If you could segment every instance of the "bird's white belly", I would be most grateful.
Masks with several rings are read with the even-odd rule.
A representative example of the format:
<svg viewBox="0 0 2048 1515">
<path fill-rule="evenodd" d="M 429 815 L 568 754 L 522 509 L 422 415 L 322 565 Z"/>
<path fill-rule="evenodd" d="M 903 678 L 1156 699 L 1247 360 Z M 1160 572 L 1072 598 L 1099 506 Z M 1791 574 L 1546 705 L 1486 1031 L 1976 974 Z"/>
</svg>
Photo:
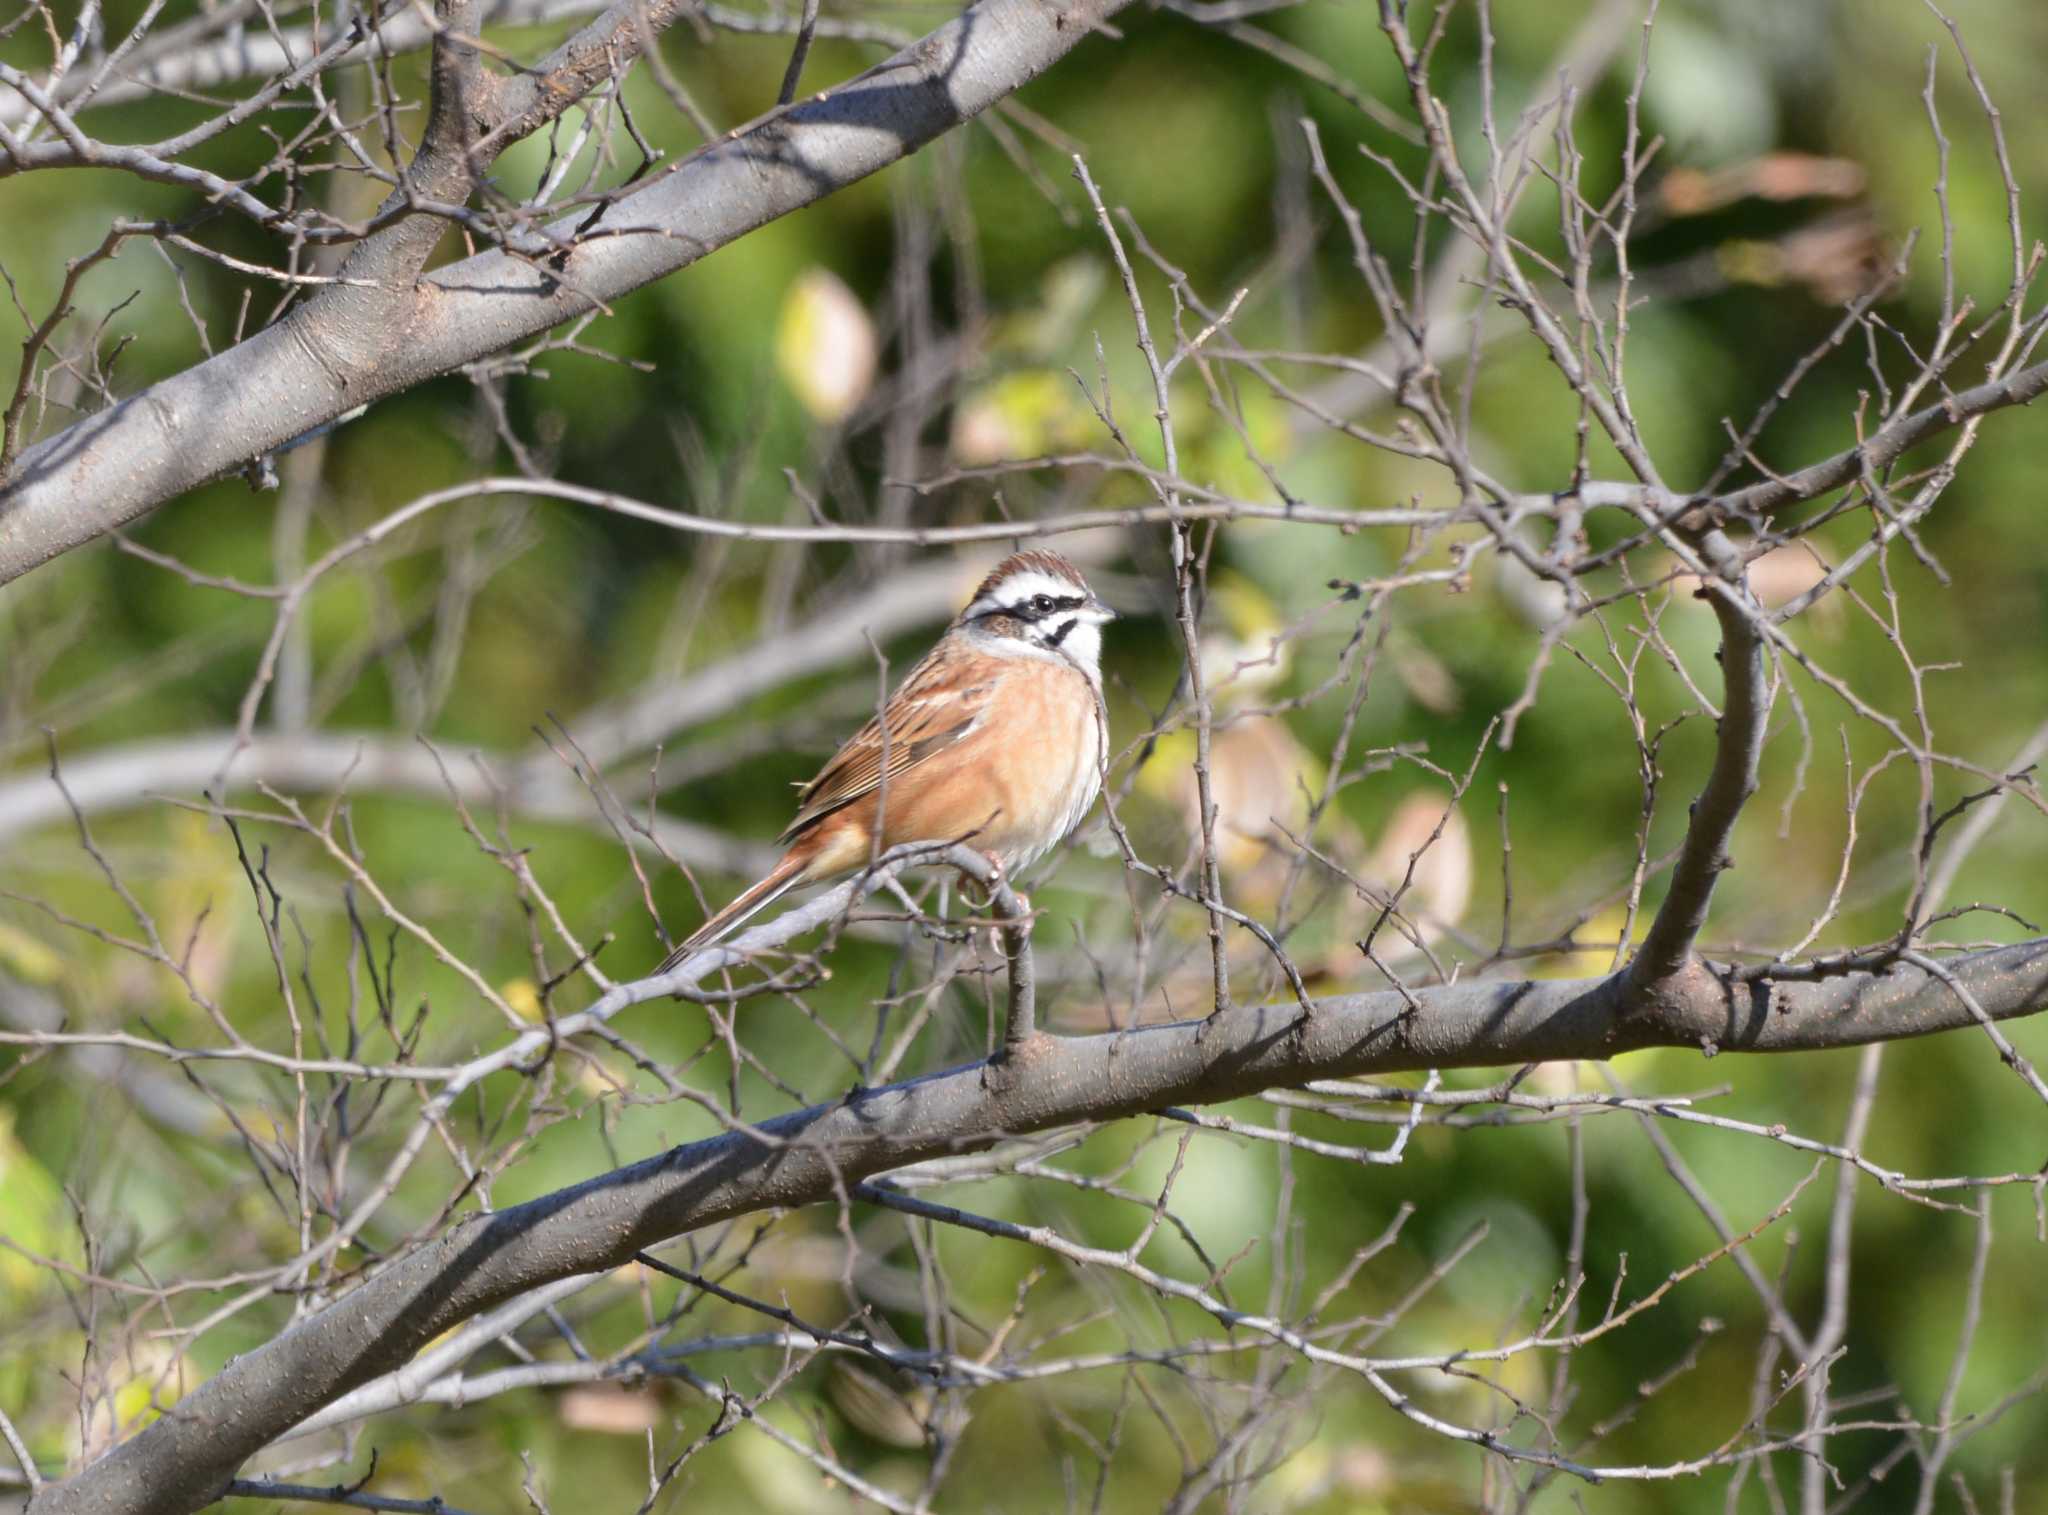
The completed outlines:
<svg viewBox="0 0 2048 1515">
<path fill-rule="evenodd" d="M 1091 699 L 1071 739 L 1045 743 L 1048 754 L 1059 753 L 1048 765 L 1054 770 L 1042 793 L 1043 808 L 1006 852 L 1006 867 L 1020 869 L 1037 860 L 1071 832 L 1086 815 L 1100 790 L 1103 737 L 1101 722 Z"/>
</svg>

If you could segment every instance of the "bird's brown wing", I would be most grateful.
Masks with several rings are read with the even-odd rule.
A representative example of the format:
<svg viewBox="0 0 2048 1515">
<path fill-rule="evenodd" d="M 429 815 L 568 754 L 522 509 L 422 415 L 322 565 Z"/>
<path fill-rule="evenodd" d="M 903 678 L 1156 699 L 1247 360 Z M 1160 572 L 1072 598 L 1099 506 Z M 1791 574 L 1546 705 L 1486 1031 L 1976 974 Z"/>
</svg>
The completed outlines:
<svg viewBox="0 0 2048 1515">
<path fill-rule="evenodd" d="M 881 713 L 846 742 L 802 791 L 798 813 L 780 839 L 785 844 L 822 818 L 866 796 L 965 738 L 985 718 L 994 686 L 985 660 L 947 656 L 944 642 L 911 672 Z"/>
</svg>

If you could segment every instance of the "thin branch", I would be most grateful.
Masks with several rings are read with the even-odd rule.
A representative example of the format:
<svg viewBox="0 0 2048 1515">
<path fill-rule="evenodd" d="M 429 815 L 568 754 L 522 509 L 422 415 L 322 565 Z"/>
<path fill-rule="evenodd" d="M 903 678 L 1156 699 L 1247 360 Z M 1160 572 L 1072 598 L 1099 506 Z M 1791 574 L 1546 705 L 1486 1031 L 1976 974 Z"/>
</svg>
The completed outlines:
<svg viewBox="0 0 2048 1515">
<path fill-rule="evenodd" d="M 670 1237 L 749 1212 L 833 1200 L 851 1183 L 906 1165 L 988 1146 L 1007 1136 L 1180 1105 L 1212 1103 L 1323 1077 L 1607 1056 L 1649 1046 L 1776 1052 L 1853 1045 L 2027 1015 L 2048 1008 L 2048 939 L 1954 959 L 1936 975 L 1904 964 L 1881 976 L 1858 975 L 1758 989 L 1705 974 L 1683 976 L 1647 999 L 1630 993 L 1626 978 L 1473 983 L 1331 998 L 1305 1018 L 1297 1004 L 1235 1008 L 1204 1019 L 1080 1037 L 1038 1037 L 1028 1058 L 971 1065 L 872 1090 L 700 1141 L 515 1207 L 462 1220 L 444 1236 L 391 1264 L 344 1298 L 228 1364 L 165 1416 L 38 1500 L 36 1515 L 174 1515 L 201 1507 L 244 1459 L 350 1389 L 396 1368 L 440 1333 L 544 1283 L 620 1265 Z M 855 881 L 660 976 L 616 987 L 585 1012 L 524 1038 L 495 1064 L 520 1067 L 586 1019 L 600 1019 L 836 917 L 871 878 Z"/>
<path fill-rule="evenodd" d="M 1129 0 L 1081 0 L 1054 9 L 1032 0 L 985 0 L 860 77 L 782 110 L 711 145 L 608 206 L 603 226 L 544 265 L 508 252 L 486 252 L 437 270 L 415 291 L 407 274 L 400 288 L 371 291 L 336 285 L 241 344 L 26 449 L 0 493 L 0 584 L 356 408 L 524 340 L 675 271 L 759 227 L 899 160 L 1001 100 L 1059 60 Z M 538 125 L 608 76 L 616 53 L 566 47 L 515 86 L 501 80 L 498 124 L 474 145 L 483 156 Z M 376 260 L 396 269 L 428 240 L 424 229 L 389 244 Z M 621 3 L 619 46 L 631 41 L 636 4 Z M 590 217 L 580 212 L 553 229 L 573 239 Z M 351 279 L 367 276 L 361 248 L 342 272 Z M 414 215 L 436 241 L 444 223 Z M 610 36 L 596 22 L 585 34 Z"/>
<path fill-rule="evenodd" d="M 462 1510 L 436 1497 L 424 1500 L 388 1496 L 367 1492 L 354 1485 L 313 1486 L 258 1479 L 237 1479 L 229 1481 L 221 1491 L 221 1497 L 290 1501 L 325 1504 L 376 1511 L 395 1512 L 399 1515 L 466 1515 Z"/>
</svg>

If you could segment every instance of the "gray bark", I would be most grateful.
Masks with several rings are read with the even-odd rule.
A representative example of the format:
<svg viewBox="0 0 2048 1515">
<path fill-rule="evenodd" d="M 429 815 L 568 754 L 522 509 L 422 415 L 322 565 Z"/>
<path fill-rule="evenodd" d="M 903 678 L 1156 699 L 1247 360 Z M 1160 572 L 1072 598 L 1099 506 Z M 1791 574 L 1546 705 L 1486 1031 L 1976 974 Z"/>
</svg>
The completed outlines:
<svg viewBox="0 0 2048 1515">
<path fill-rule="evenodd" d="M 897 161 L 986 109 L 1051 66 L 1129 0 L 986 0 L 853 81 L 811 97 L 709 148 L 637 192 L 622 197 L 556 269 L 492 251 L 440 268 L 403 292 L 333 289 L 237 346 L 26 449 L 0 494 L 0 584 L 137 518 L 159 505 L 348 412 L 526 339 L 673 272 L 757 228 Z"/>
<path fill-rule="evenodd" d="M 1955 959 L 1946 969 L 1970 1000 L 1919 967 L 1780 983 L 1738 983 L 1698 962 L 1641 991 L 1624 975 L 1585 981 L 1480 982 L 1413 990 L 1327 998 L 1307 1017 L 1296 1004 L 1232 1009 L 1208 1019 L 1091 1036 L 1030 1038 L 1009 1056 L 929 1075 L 688 1145 L 514 1208 L 463 1222 L 261 1348 L 237 1358 L 149 1427 L 67 1482 L 47 1487 L 30 1504 L 31 1515 L 174 1515 L 210 1503 L 245 1458 L 349 1390 L 398 1367 L 442 1331 L 534 1287 L 623 1264 L 636 1252 L 694 1229 L 754 1211 L 830 1201 L 856 1180 L 1021 1133 L 1227 1099 L 1322 1078 L 1572 1058 L 1597 1060 L 1656 1045 L 1753 1052 L 1805 1051 L 1915 1036 L 2012 1017 L 2048 1009 L 2048 938 Z M 613 991 L 631 999 L 668 994 L 692 964 L 670 975 Z M 838 907 L 827 896 L 801 914 Z"/>
</svg>

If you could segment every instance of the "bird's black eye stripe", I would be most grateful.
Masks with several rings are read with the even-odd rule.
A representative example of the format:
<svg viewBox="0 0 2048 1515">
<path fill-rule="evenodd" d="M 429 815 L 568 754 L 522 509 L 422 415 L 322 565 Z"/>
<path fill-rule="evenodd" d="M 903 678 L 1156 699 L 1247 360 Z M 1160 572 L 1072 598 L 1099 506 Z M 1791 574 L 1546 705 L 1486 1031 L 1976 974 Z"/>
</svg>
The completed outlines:
<svg viewBox="0 0 2048 1515">
<path fill-rule="evenodd" d="M 1078 609 L 1086 603 L 1086 597 L 1081 595 L 1057 596 L 1042 593 L 1033 596 L 1009 609 L 1007 613 L 1029 621 L 1036 621 L 1064 612 Z"/>
</svg>

